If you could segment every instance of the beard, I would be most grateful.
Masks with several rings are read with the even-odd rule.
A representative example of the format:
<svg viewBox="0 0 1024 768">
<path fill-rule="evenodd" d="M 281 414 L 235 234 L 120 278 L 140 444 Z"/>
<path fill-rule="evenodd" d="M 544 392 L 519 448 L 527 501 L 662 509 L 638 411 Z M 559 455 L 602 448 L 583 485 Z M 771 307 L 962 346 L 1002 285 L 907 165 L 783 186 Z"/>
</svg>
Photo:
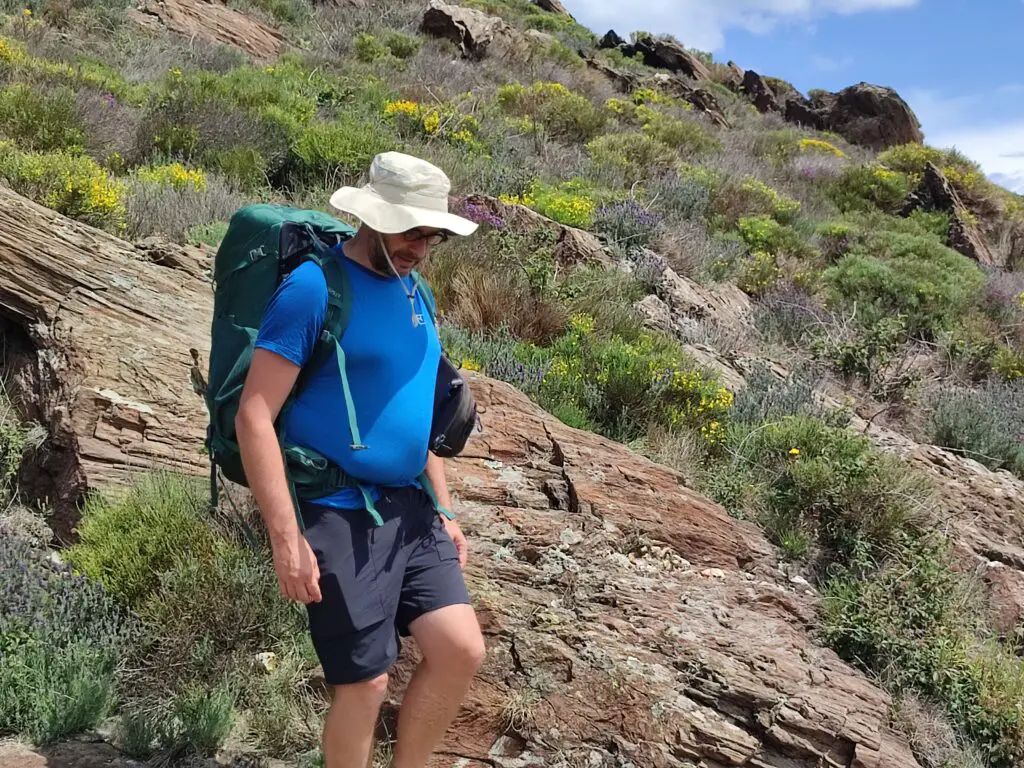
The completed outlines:
<svg viewBox="0 0 1024 768">
<path fill-rule="evenodd" d="M 383 245 L 377 239 L 369 256 L 372 267 L 379 272 L 391 276 L 397 271 L 400 276 L 406 276 L 419 262 L 418 256 L 413 252 L 407 249 L 400 249 L 390 252 L 391 261 L 395 264 L 395 272 L 391 269 L 384 251 Z M 412 266 L 406 266 L 398 263 L 401 259 L 408 259 Z"/>
</svg>

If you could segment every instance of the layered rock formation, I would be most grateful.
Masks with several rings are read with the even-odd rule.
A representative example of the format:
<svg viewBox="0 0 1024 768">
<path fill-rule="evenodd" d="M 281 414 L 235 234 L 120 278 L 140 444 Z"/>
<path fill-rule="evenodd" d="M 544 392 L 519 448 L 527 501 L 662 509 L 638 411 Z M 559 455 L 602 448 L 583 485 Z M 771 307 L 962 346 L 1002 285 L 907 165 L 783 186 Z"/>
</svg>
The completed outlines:
<svg viewBox="0 0 1024 768">
<path fill-rule="evenodd" d="M 943 173 L 934 163 L 928 162 L 920 187 L 911 196 L 901 213 L 906 216 L 917 209 L 944 211 L 950 215 L 950 226 L 947 243 L 953 249 L 985 266 L 995 266 L 999 263 L 976 224 L 976 220 L 962 201 L 956 190 Z"/>
<path fill-rule="evenodd" d="M 489 658 L 435 766 L 527 765 L 564 756 L 590 764 L 688 767 L 917 766 L 905 743 L 887 727 L 890 700 L 863 676 L 811 641 L 815 596 L 803 582 L 790 582 L 778 568 L 773 549 L 755 528 L 730 518 L 721 508 L 686 488 L 679 475 L 592 434 L 570 429 L 543 412 L 507 384 L 472 377 L 484 427 L 464 456 L 450 464 L 450 480 L 472 549 L 468 575 L 488 640 Z M 201 447 L 205 422 L 203 399 L 193 390 L 192 349 L 205 360 L 212 298 L 205 271 L 209 255 L 175 248 L 139 248 L 66 219 L 2 189 L 0 196 L 0 306 L 7 339 L 19 339 L 19 354 L 11 367 L 20 401 L 51 432 L 52 446 L 41 464 L 69 524 L 81 493 L 127 480 L 134 472 L 157 466 L 205 474 Z M 415 652 L 412 646 L 393 682 L 398 697 Z"/>
<path fill-rule="evenodd" d="M 475 9 L 447 3 L 442 0 L 431 0 L 419 26 L 424 33 L 450 40 L 457 45 L 464 57 L 476 60 L 489 56 L 519 57 L 528 56 L 533 47 L 550 45 L 555 38 L 536 30 L 521 32 L 499 17 L 489 15 Z"/>
<path fill-rule="evenodd" d="M 274 29 L 224 4 L 207 0 L 143 0 L 139 6 L 127 11 L 128 16 L 142 26 L 158 29 L 163 28 L 186 37 L 197 37 L 213 42 L 229 45 L 243 50 L 256 61 L 265 63 L 274 60 L 283 48 L 283 37 Z"/>
</svg>

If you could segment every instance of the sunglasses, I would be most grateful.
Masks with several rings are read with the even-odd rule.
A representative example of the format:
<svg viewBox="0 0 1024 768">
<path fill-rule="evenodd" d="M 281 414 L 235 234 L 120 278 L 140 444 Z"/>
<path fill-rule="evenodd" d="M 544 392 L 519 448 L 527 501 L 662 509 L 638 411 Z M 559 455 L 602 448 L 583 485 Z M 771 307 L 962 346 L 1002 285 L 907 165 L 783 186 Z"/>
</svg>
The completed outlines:
<svg viewBox="0 0 1024 768">
<path fill-rule="evenodd" d="M 426 241 L 429 245 L 434 246 L 439 245 L 447 241 L 449 237 L 447 232 L 441 231 L 426 234 L 417 229 L 412 229 L 402 233 L 404 239 L 408 242 L 415 242 L 421 240 Z"/>
</svg>

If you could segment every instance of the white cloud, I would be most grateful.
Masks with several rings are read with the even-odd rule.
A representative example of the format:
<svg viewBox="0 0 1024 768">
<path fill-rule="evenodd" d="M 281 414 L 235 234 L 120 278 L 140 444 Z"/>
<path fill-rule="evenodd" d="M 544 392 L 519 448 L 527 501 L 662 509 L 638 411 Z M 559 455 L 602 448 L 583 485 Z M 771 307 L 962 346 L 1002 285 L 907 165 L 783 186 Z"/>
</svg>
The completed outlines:
<svg viewBox="0 0 1024 768">
<path fill-rule="evenodd" d="M 850 68 L 854 62 L 853 57 L 848 55 L 841 58 L 817 55 L 812 57 L 811 61 L 813 66 L 819 71 L 826 72 L 838 72 Z"/>
<path fill-rule="evenodd" d="M 980 165 L 982 169 L 993 181 L 1024 195 L 1024 119 L 1016 122 L 984 128 L 954 129 L 937 133 L 926 138 L 928 145 L 945 148 L 955 147 Z"/>
<path fill-rule="evenodd" d="M 900 9 L 916 6 L 919 0 L 649 0 L 641 3 L 625 4 L 599 0 L 568 0 L 566 4 L 577 19 L 600 35 L 612 27 L 625 38 L 629 32 L 642 29 L 654 33 L 672 33 L 689 47 L 715 52 L 723 45 L 725 31 L 730 28 L 738 28 L 760 34 L 769 32 L 780 23 L 791 21 L 808 23 L 818 17 L 829 14 L 850 15 L 867 11 Z"/>
</svg>

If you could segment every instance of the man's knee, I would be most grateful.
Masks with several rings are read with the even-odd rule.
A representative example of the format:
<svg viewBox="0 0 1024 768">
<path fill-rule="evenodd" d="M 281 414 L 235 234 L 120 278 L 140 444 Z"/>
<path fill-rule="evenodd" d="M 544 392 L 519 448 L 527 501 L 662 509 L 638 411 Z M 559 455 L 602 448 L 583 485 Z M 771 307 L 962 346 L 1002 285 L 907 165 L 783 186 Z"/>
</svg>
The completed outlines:
<svg viewBox="0 0 1024 768">
<path fill-rule="evenodd" d="M 333 705 L 342 710 L 350 710 L 355 709 L 368 711 L 372 710 L 374 716 L 386 697 L 389 679 L 386 672 L 372 679 L 356 683 L 335 685 L 332 700 Z"/>
<path fill-rule="evenodd" d="M 486 657 L 486 646 L 476 621 L 459 626 L 459 631 L 451 633 L 441 648 L 431 647 L 425 654 L 428 663 L 444 668 L 450 674 L 462 677 L 472 677 L 478 672 Z"/>
</svg>

